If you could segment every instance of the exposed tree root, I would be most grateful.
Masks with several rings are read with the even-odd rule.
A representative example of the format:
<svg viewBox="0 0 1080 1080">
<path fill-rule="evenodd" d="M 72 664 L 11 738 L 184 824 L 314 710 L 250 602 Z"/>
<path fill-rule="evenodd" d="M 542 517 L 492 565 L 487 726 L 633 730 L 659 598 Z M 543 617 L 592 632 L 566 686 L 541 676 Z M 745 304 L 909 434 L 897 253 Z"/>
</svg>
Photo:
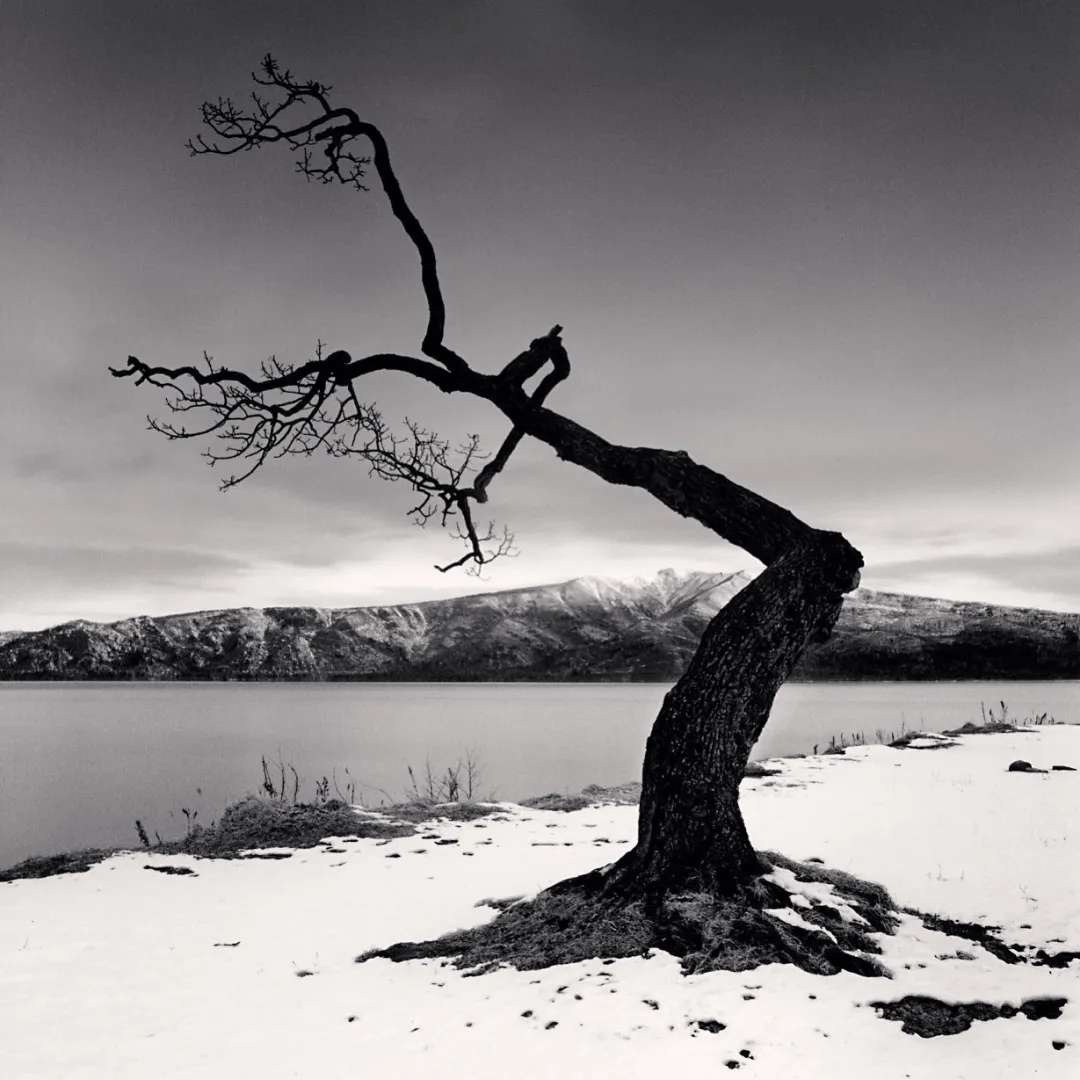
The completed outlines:
<svg viewBox="0 0 1080 1080">
<path fill-rule="evenodd" d="M 892 932 L 896 924 L 895 907 L 883 887 L 823 867 L 793 862 L 772 852 L 761 855 L 764 866 L 792 872 L 798 882 L 830 885 L 836 907 L 814 896 L 789 891 L 765 874 L 750 882 L 734 896 L 721 898 L 701 893 L 670 894 L 653 901 L 609 889 L 602 870 L 562 882 L 534 897 L 506 905 L 492 922 L 471 930 L 456 931 L 432 941 L 400 943 L 358 956 L 358 963 L 378 957 L 399 961 L 443 957 L 470 974 L 482 974 L 505 964 L 525 971 L 588 959 L 640 956 L 658 948 L 681 958 L 684 974 L 723 970 L 743 971 L 768 963 L 790 963 L 812 973 L 828 975 L 845 969 L 868 977 L 890 974 L 875 957 L 881 950 L 871 934 Z"/>
</svg>

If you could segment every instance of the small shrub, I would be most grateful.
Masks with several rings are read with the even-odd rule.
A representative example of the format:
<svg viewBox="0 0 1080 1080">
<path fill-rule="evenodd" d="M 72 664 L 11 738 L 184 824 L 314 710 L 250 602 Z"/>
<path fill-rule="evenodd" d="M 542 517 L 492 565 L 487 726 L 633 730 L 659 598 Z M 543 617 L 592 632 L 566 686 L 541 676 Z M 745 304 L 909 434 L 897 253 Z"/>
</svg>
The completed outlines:
<svg viewBox="0 0 1080 1080">
<path fill-rule="evenodd" d="M 406 766 L 410 782 L 408 794 L 412 803 L 435 803 L 468 802 L 478 797 L 483 768 L 476 747 L 471 747 L 464 751 L 455 764 L 447 766 L 444 771 L 433 769 L 430 758 L 425 758 L 424 769 L 419 779 L 411 764 Z"/>
<path fill-rule="evenodd" d="M 287 798 L 287 787 L 286 768 L 292 773 L 292 795 L 291 800 L 294 805 L 297 803 L 300 784 L 298 773 L 294 766 L 283 762 L 279 755 L 277 763 L 277 783 L 275 784 L 270 765 L 263 754 L 261 759 L 263 775 L 262 789 L 269 799 L 285 803 Z"/>
<path fill-rule="evenodd" d="M 979 725 L 969 721 L 960 727 L 942 733 L 946 735 L 962 735 L 1020 732 L 1025 727 L 1047 723 L 1047 714 L 1035 715 L 1017 725 L 1009 719 L 1009 709 L 1005 701 L 999 702 L 1000 711 L 995 714 L 994 708 L 987 709 L 984 702 L 980 703 L 983 724 Z M 1052 716 L 1048 722 L 1054 723 Z"/>
<path fill-rule="evenodd" d="M 180 852 L 211 857 L 228 857 L 242 850 L 269 847 L 312 847 L 324 838 L 333 836 L 388 837 L 410 835 L 414 830 L 407 824 L 389 822 L 365 817 L 342 805 L 288 804 L 280 800 L 280 793 L 273 798 L 250 795 L 226 808 L 220 819 L 211 826 L 194 830 L 181 840 L 159 845 L 164 852 Z"/>
</svg>

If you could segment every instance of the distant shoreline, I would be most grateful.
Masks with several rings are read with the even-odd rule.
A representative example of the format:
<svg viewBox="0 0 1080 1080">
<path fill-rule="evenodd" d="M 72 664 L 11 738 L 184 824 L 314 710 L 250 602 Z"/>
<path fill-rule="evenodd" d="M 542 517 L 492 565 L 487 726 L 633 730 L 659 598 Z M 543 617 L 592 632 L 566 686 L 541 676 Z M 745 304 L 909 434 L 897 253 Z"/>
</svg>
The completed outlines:
<svg viewBox="0 0 1080 1080">
<path fill-rule="evenodd" d="M 461 677 L 404 679 L 397 675 L 340 676 L 244 677 L 195 676 L 189 673 L 172 677 L 118 677 L 113 674 L 104 675 L 60 676 L 49 674 L 27 673 L 0 678 L 0 683 L 109 684 L 141 684 L 246 685 L 267 684 L 300 685 L 309 684 L 460 685 L 572 685 L 593 684 L 616 685 L 674 685 L 681 676 L 630 676 L 623 678 L 608 676 L 550 677 L 521 677 L 493 676 L 489 678 L 469 678 Z M 886 677 L 867 676 L 835 677 L 790 677 L 784 684 L 811 685 L 894 684 L 943 683 L 953 684 L 997 682 L 1063 683 L 1080 682 L 1080 675 L 1062 676 L 1055 674 L 1019 674 L 1008 672 L 990 676 L 984 675 L 932 678 L 918 675 Z"/>
<path fill-rule="evenodd" d="M 265 607 L 137 617 L 106 624 L 77 620 L 43 630 L 0 635 L 0 679 L 285 682 L 469 682 L 664 683 L 676 681 L 691 663 L 706 628 L 729 601 L 752 581 L 747 575 L 697 571 L 682 575 L 667 571 L 650 580 L 623 582 L 583 578 L 551 585 L 412 604 L 358 608 Z M 1080 679 L 1080 615 L 895 594 L 860 588 L 847 596 L 828 640 L 808 645 L 788 681 L 844 683 Z"/>
</svg>

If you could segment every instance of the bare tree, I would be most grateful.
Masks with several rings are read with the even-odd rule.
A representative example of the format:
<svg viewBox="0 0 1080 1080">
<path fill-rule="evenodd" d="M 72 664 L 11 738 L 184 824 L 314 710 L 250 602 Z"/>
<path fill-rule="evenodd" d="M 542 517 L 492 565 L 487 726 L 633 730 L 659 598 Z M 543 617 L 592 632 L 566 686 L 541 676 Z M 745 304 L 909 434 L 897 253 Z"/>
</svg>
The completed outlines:
<svg viewBox="0 0 1080 1080">
<path fill-rule="evenodd" d="M 536 338 L 496 374 L 478 372 L 445 343 L 446 314 L 433 245 L 402 193 L 382 132 L 349 108 L 330 105 L 330 86 L 296 78 L 268 56 L 253 79 L 259 85 L 246 111 L 225 98 L 202 106 L 207 133 L 188 144 L 194 155 L 232 155 L 281 143 L 298 153 L 297 168 L 307 179 L 359 188 L 372 168 L 393 213 L 417 252 L 428 319 L 419 355 L 380 353 L 360 357 L 340 349 L 298 365 L 271 360 L 255 375 L 216 365 L 208 356 L 201 367 L 163 368 L 132 357 L 112 375 L 165 388 L 173 420 L 150 425 L 173 440 L 217 436 L 208 458 L 242 465 L 223 485 L 239 484 L 272 458 L 320 451 L 364 461 L 376 476 L 409 483 L 420 498 L 412 513 L 421 523 L 435 516 L 454 525 L 467 550 L 449 566 L 479 567 L 510 550 L 512 536 L 475 526 L 473 507 L 487 502 L 489 489 L 525 436 L 547 443 L 561 459 L 589 470 L 609 483 L 640 488 L 680 515 L 693 519 L 765 563 L 765 570 L 713 618 L 687 671 L 666 697 L 646 745 L 637 845 L 611 868 L 554 887 L 549 894 L 601 906 L 610 925 L 611 911 L 633 912 L 649 929 L 643 938 L 625 927 L 624 946 L 592 938 L 578 949 L 583 956 L 658 943 L 692 952 L 684 898 L 693 894 L 759 911 L 765 904 L 759 879 L 768 866 L 751 846 L 738 805 L 739 784 L 750 753 L 769 716 L 774 697 L 809 642 L 825 640 L 837 619 L 844 594 L 857 586 L 863 558 L 840 534 L 811 528 L 785 509 L 691 459 L 686 452 L 612 444 L 544 404 L 571 372 L 559 325 Z M 474 436 L 455 446 L 413 424 L 403 438 L 394 436 L 376 408 L 357 394 L 364 376 L 381 371 L 399 372 L 443 392 L 484 398 L 508 420 L 509 431 L 495 455 L 484 459 Z M 819 963 L 823 942 L 768 925 L 760 935 L 784 938 L 772 958 L 789 958 L 817 970 L 837 970 L 844 958 Z M 522 954 L 507 946 L 486 955 L 522 962 Z M 726 965 L 720 944 L 709 963 Z"/>
</svg>

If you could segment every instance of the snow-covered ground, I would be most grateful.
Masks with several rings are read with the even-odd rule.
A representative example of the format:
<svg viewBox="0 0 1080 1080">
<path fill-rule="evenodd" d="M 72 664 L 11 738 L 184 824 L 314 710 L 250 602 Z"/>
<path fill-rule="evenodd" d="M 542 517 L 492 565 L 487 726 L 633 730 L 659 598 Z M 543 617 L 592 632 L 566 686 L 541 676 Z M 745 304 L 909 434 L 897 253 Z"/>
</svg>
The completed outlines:
<svg viewBox="0 0 1080 1080">
<path fill-rule="evenodd" d="M 926 929 L 910 915 L 881 946 L 894 979 L 810 975 L 787 965 L 686 977 L 668 954 L 469 977 L 438 961 L 354 963 L 357 953 L 401 940 L 419 940 L 490 919 L 495 912 L 479 901 L 526 893 L 615 859 L 635 835 L 636 807 L 598 806 L 567 814 L 505 805 L 496 817 L 435 825 L 410 838 L 331 842 L 281 860 L 214 861 L 140 853 L 121 854 L 80 874 L 0 884 L 0 1076 L 7 1078 L 341 1078 L 368 1075 L 396 1080 L 447 1075 L 505 1080 L 557 1077 L 714 1077 L 736 1066 L 764 1079 L 1080 1077 L 1080 959 L 1065 968 L 1003 963 L 976 944 Z M 755 844 L 882 882 L 901 906 L 998 926 L 1004 941 L 1054 952 L 1080 950 L 1080 772 L 1007 773 L 1011 760 L 1080 766 L 1080 727 L 1059 726 L 1022 733 L 964 737 L 952 749 L 851 748 L 846 755 L 782 760 L 780 775 L 743 782 L 743 809 Z M 1069 999 L 1059 1019 L 1009 1018 L 977 1023 L 961 1034 L 922 1039 L 879 1017 L 870 1003 L 911 995 L 1015 1005 L 1037 996 Z M 147 871 L 159 866 L 191 867 L 189 876 Z"/>
</svg>

